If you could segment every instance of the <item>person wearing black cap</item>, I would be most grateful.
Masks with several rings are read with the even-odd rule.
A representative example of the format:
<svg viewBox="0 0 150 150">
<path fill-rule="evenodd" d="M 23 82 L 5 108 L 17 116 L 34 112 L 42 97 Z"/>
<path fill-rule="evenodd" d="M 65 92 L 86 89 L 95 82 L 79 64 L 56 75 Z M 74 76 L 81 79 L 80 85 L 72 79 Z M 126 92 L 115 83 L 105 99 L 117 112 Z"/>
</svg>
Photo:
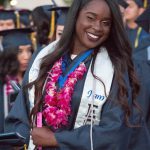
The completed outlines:
<svg viewBox="0 0 150 150">
<path fill-rule="evenodd" d="M 139 90 L 139 84 L 137 80 L 131 56 L 131 48 L 128 40 L 126 36 L 119 8 L 115 0 L 89 0 L 74 0 L 72 5 L 69 11 L 65 26 L 64 31 L 59 41 L 55 41 L 40 51 L 33 61 L 25 75 L 23 84 L 28 88 L 26 91 L 21 90 L 12 109 L 7 118 L 5 132 L 16 131 L 26 138 L 26 144 L 30 139 L 29 149 L 39 148 L 53 150 L 130 150 L 130 147 L 135 145 L 139 148 L 131 150 L 148 150 L 150 146 L 149 136 L 145 123 L 145 119 L 136 105 L 136 100 Z M 29 122 L 29 115 L 31 119 L 32 130 Z M 130 138 L 134 135 L 134 141 Z"/>
<path fill-rule="evenodd" d="M 24 73 L 27 68 L 29 61 L 33 52 L 32 43 L 30 37 L 30 33 L 33 31 L 30 29 L 11 29 L 13 30 L 9 30 L 1 31 L 0 33 L 3 37 L 2 43 L 3 47 L 2 58 L 1 56 L 0 65 L 0 79 L 1 85 L 0 89 L 4 92 L 0 93 L 1 97 L 4 97 L 0 100 L 3 100 L 3 104 L 4 105 L 0 106 L 4 108 L 4 118 L 6 118 L 13 104 L 17 94 L 18 94 Z"/>
<path fill-rule="evenodd" d="M 18 18 L 20 23 L 19 28 L 30 28 L 31 27 L 31 23 L 32 19 L 31 18 L 31 11 L 27 9 L 20 9 L 22 10 L 17 10 L 18 12 Z"/>
<path fill-rule="evenodd" d="M 63 32 L 64 27 L 66 19 L 67 19 L 67 15 L 69 7 L 65 7 L 55 6 L 49 10 L 52 11 L 56 11 L 57 15 L 56 20 L 56 38 L 54 39 L 59 40 L 60 39 Z"/>
<path fill-rule="evenodd" d="M 35 37 L 36 39 L 37 49 L 40 49 L 44 47 L 52 41 L 53 41 L 53 34 L 50 38 L 51 27 L 52 29 L 51 23 L 52 19 L 51 18 L 51 12 L 48 10 L 53 6 L 51 5 L 43 5 L 45 6 L 40 6 L 35 8 L 31 13 L 32 18 L 33 22 L 33 28 L 35 28 Z M 40 22 L 39 20 L 40 17 Z"/>
<path fill-rule="evenodd" d="M 14 10 L 8 10 L 0 9 L 0 31 L 10 29 L 14 29 L 16 25 L 16 16 L 14 12 Z"/>
<path fill-rule="evenodd" d="M 126 2 L 130 5 L 126 8 L 125 12 L 125 16 L 127 29 L 127 33 L 130 40 L 131 44 L 133 48 L 134 49 L 138 47 L 140 43 L 141 39 L 147 36 L 148 36 L 148 32 L 147 34 L 142 28 L 138 26 L 136 22 L 135 22 L 138 17 L 143 13 L 143 4 L 142 0 L 127 0 Z"/>
<path fill-rule="evenodd" d="M 16 16 L 14 12 L 14 10 L 10 10 L 0 9 L 0 31 L 11 29 L 14 29 L 16 26 Z M 2 38 L 0 35 L 0 53 L 3 49 L 2 48 L 1 42 Z"/>
</svg>

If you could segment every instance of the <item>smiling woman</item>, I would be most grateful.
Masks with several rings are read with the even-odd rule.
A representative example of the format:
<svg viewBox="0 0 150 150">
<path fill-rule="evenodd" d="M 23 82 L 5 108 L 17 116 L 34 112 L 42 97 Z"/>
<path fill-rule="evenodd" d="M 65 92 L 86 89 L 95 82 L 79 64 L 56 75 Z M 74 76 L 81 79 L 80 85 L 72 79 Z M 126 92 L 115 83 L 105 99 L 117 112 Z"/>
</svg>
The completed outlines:
<svg viewBox="0 0 150 150">
<path fill-rule="evenodd" d="M 91 1 L 80 11 L 78 19 L 76 25 L 76 36 L 75 38 L 73 52 L 71 53 L 78 54 L 82 51 L 84 51 L 91 48 L 99 46 L 102 43 L 108 38 L 110 32 L 111 26 L 111 13 L 109 7 L 105 1 Z M 76 51 L 77 50 L 79 51 Z"/>
<path fill-rule="evenodd" d="M 62 36 L 59 41 L 53 42 L 39 52 L 34 58 L 24 78 L 24 89 L 20 91 L 13 108 L 6 121 L 6 131 L 16 131 L 26 138 L 26 142 L 30 149 L 41 147 L 45 150 L 93 150 L 128 150 L 136 146 L 140 149 L 148 149 L 150 145 L 149 138 L 145 124 L 145 120 L 141 114 L 135 112 L 140 112 L 136 101 L 139 90 L 139 83 L 137 80 L 131 56 L 132 51 L 124 29 L 121 14 L 118 5 L 115 0 L 74 0 L 69 10 L 67 19 Z M 16 114 L 16 110 L 21 112 Z M 134 135 L 134 139 L 130 138 Z M 142 142 L 139 141 L 142 137 Z"/>
</svg>

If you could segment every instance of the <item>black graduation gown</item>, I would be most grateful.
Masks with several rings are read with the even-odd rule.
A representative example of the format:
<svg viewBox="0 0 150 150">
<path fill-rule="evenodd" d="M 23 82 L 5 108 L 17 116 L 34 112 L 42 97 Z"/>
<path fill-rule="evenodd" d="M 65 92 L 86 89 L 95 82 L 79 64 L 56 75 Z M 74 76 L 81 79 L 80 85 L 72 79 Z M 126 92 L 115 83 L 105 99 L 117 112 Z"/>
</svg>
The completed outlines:
<svg viewBox="0 0 150 150">
<path fill-rule="evenodd" d="M 3 91 L 3 86 L 1 82 L 0 83 L 0 133 L 3 133 L 4 129 L 4 108 L 3 97 L 3 93 L 2 95 Z"/>
<path fill-rule="evenodd" d="M 142 39 L 148 37 L 149 35 L 146 31 L 142 29 L 140 33 L 139 32 L 139 36 L 138 33 L 139 27 L 138 27 L 134 29 L 132 29 L 128 27 L 126 27 L 126 31 L 131 44 L 134 49 L 135 47 L 135 42 L 137 37 L 138 39 L 138 47 L 140 44 Z"/>
<path fill-rule="evenodd" d="M 100 124 L 93 126 L 93 140 L 94 150 L 127 150 L 131 147 L 134 147 L 135 142 L 137 144 L 139 149 L 133 149 L 136 150 L 140 150 L 142 149 L 147 150 L 150 146 L 149 135 L 145 124 L 145 120 L 142 118 L 141 124 L 141 128 L 137 128 L 135 130 L 126 126 L 124 120 L 124 113 L 121 108 L 121 107 L 115 104 L 117 90 L 117 84 L 114 78 L 112 85 L 110 93 L 110 98 L 108 99 L 103 107 Z M 73 129 L 74 123 L 78 109 L 83 88 L 84 84 L 85 76 L 80 82 L 77 82 L 73 96 L 72 105 L 74 109 L 72 111 L 74 112 L 70 120 L 70 125 L 67 129 L 56 132 L 55 135 L 60 147 L 55 149 L 60 150 L 90 150 L 90 125 L 85 125 L 76 129 Z M 14 106 L 8 116 L 6 121 L 5 128 L 5 132 L 13 131 L 17 131 L 26 138 L 26 143 L 28 143 L 29 139 L 30 128 L 29 121 L 29 106 L 28 93 L 25 93 L 21 90 L 15 102 Z M 126 82 L 129 94 L 128 99 L 128 103 L 132 109 L 131 94 L 131 90 L 128 77 L 128 74 L 124 74 L 124 78 Z M 137 121 L 138 115 L 133 113 L 130 119 L 132 124 Z M 23 86 L 28 82 L 28 76 L 29 68 L 24 77 Z M 135 136 L 133 142 L 131 139 L 134 134 Z M 48 148 L 52 150 L 56 148 Z M 141 144 L 141 138 L 143 139 Z M 34 56 L 32 60 L 34 60 Z"/>
<path fill-rule="evenodd" d="M 149 61 L 134 59 L 135 68 L 138 76 L 138 80 L 140 81 L 141 89 L 140 93 L 137 100 L 138 100 L 139 103 L 143 111 L 144 116 L 146 120 L 147 126 L 148 124 L 149 131 L 150 133 L 150 114 L 149 116 L 150 112 L 150 77 L 149 79 L 150 71 L 150 66 Z"/>
<path fill-rule="evenodd" d="M 144 60 L 145 60 L 145 61 L 149 59 L 148 56 L 148 49 L 150 46 L 150 35 L 148 36 L 144 37 L 146 38 L 141 39 L 139 46 L 133 50 L 133 59 Z"/>
</svg>

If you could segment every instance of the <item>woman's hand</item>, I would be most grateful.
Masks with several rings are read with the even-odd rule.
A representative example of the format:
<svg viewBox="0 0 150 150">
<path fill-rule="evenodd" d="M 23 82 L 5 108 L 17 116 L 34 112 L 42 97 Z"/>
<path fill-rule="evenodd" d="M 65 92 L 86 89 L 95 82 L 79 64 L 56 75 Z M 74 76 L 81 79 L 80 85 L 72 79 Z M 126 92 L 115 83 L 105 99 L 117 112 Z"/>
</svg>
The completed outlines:
<svg viewBox="0 0 150 150">
<path fill-rule="evenodd" d="M 58 144 L 55 137 L 53 132 L 47 127 L 34 127 L 31 132 L 31 135 L 33 142 L 34 145 L 39 146 L 39 145 L 45 147 L 54 147 L 58 146 Z"/>
</svg>

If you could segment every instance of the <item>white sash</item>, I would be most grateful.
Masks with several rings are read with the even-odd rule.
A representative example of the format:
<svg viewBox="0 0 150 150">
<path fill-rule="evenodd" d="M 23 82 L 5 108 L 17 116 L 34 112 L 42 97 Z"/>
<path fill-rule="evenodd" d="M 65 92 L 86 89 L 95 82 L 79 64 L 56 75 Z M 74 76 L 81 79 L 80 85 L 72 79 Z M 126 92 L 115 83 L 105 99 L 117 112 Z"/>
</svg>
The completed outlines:
<svg viewBox="0 0 150 150">
<path fill-rule="evenodd" d="M 57 41 L 54 42 L 50 44 L 40 51 L 38 55 L 36 57 L 30 69 L 29 74 L 29 83 L 37 79 L 39 73 L 41 61 L 43 57 L 47 55 L 53 51 L 54 51 L 55 47 L 57 43 Z M 31 111 L 34 105 L 34 101 L 35 95 L 34 96 L 35 89 L 34 85 L 30 90 L 28 90 L 29 99 L 30 103 L 30 109 Z M 31 136 L 30 135 L 29 147 L 28 145 L 28 150 L 34 150 L 35 146 L 33 143 L 32 138 L 31 140 Z"/>
<path fill-rule="evenodd" d="M 29 74 L 29 83 L 35 81 L 37 79 L 39 72 L 42 59 L 44 57 L 50 53 L 54 51 L 52 50 L 54 50 L 57 43 L 57 41 L 56 41 L 52 43 L 47 46 L 41 50 L 37 56 L 36 57 L 30 69 Z M 34 104 L 34 100 L 35 94 L 34 96 L 35 87 L 33 86 L 28 92 L 30 104 L 30 110 L 33 108 Z"/>
<path fill-rule="evenodd" d="M 91 122 L 91 117 L 93 114 L 93 124 L 94 124 L 98 125 L 100 121 L 101 111 L 102 107 L 105 102 L 107 98 L 104 91 L 104 87 L 103 84 L 93 77 L 92 73 L 91 72 L 91 66 L 90 64 L 85 82 L 85 83 L 80 104 L 78 111 L 77 116 L 74 127 L 77 128 L 86 124 L 90 124 Z M 106 93 L 108 97 L 110 90 L 112 82 L 114 71 L 111 61 L 105 48 L 101 48 L 100 51 L 97 56 L 94 68 L 94 74 L 100 78 L 103 82 L 104 83 L 106 88 Z M 93 113 L 92 115 L 90 114 Z"/>
</svg>

